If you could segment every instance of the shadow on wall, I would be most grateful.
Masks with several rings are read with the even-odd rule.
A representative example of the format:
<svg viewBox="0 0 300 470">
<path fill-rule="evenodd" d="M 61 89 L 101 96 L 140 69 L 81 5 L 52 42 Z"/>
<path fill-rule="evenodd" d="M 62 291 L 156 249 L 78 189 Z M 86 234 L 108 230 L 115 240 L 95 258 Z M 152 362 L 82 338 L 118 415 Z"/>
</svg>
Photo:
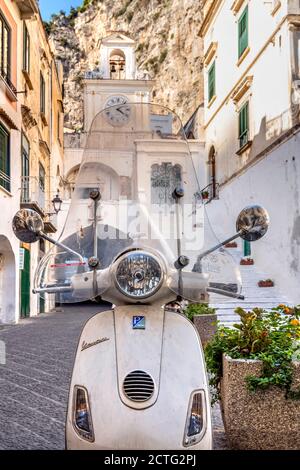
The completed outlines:
<svg viewBox="0 0 300 470">
<path fill-rule="evenodd" d="M 10 243 L 6 236 L 0 235 L 0 323 L 14 323 L 16 319 L 16 273 L 15 256 Z"/>
</svg>

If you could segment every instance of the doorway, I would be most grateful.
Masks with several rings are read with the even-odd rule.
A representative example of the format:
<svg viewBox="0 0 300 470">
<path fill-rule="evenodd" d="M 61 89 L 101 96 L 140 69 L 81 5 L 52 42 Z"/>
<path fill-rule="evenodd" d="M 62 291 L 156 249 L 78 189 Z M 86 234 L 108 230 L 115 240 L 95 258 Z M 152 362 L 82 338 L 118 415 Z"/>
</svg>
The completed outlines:
<svg viewBox="0 0 300 470">
<path fill-rule="evenodd" d="M 30 251 L 26 248 L 22 247 L 21 250 L 23 250 L 23 266 L 21 266 L 21 276 L 20 287 L 21 291 L 20 314 L 21 318 L 25 318 L 30 316 L 30 290 L 31 292 L 30 285 Z"/>
<path fill-rule="evenodd" d="M 209 158 L 208 162 L 209 166 L 209 176 L 210 194 L 210 198 L 212 199 L 216 198 L 217 194 L 216 186 L 216 155 L 215 148 L 213 145 L 210 149 L 209 154 Z"/>
</svg>

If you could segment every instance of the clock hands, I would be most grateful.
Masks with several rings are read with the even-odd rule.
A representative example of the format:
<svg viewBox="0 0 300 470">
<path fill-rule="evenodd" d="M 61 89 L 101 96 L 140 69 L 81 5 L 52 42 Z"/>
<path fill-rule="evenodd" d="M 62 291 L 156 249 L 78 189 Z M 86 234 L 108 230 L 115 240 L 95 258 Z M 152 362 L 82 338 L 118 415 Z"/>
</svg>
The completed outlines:
<svg viewBox="0 0 300 470">
<path fill-rule="evenodd" d="M 122 112 L 120 108 L 117 108 L 117 112 L 118 111 L 125 116 L 127 115 L 123 112 L 123 110 Z"/>
</svg>

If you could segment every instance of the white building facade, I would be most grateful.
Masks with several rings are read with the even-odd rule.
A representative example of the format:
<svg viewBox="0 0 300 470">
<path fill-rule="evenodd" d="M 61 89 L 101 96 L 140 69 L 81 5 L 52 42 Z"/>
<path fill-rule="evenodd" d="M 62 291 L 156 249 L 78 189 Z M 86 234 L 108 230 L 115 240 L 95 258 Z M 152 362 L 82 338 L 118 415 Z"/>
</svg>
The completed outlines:
<svg viewBox="0 0 300 470">
<path fill-rule="evenodd" d="M 206 207 L 214 226 L 221 238 L 232 234 L 237 214 L 246 205 L 256 203 L 263 205 L 270 214 L 270 227 L 266 236 L 259 242 L 251 246 L 251 255 L 257 264 L 286 294 L 292 303 L 300 303 L 300 194 L 299 187 L 300 165 L 300 123 L 299 119 L 300 57 L 300 6 L 298 0 L 277 0 L 265 2 L 258 0 L 216 0 L 204 2 L 204 18 L 200 34 L 204 38 L 205 92 L 204 130 L 205 136 L 205 157 L 202 168 L 205 178 L 204 186 L 208 185 L 209 197 Z M 242 246 L 245 255 L 250 255 L 250 247 Z"/>
</svg>

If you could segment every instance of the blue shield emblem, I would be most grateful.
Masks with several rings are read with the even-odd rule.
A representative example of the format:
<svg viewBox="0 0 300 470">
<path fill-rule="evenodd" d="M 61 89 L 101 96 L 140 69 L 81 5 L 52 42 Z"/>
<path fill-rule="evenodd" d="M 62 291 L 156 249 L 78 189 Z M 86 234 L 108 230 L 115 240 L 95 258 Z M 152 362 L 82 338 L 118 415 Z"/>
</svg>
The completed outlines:
<svg viewBox="0 0 300 470">
<path fill-rule="evenodd" d="M 134 316 L 133 319 L 133 329 L 145 329 L 145 317 L 143 316 Z"/>
</svg>

